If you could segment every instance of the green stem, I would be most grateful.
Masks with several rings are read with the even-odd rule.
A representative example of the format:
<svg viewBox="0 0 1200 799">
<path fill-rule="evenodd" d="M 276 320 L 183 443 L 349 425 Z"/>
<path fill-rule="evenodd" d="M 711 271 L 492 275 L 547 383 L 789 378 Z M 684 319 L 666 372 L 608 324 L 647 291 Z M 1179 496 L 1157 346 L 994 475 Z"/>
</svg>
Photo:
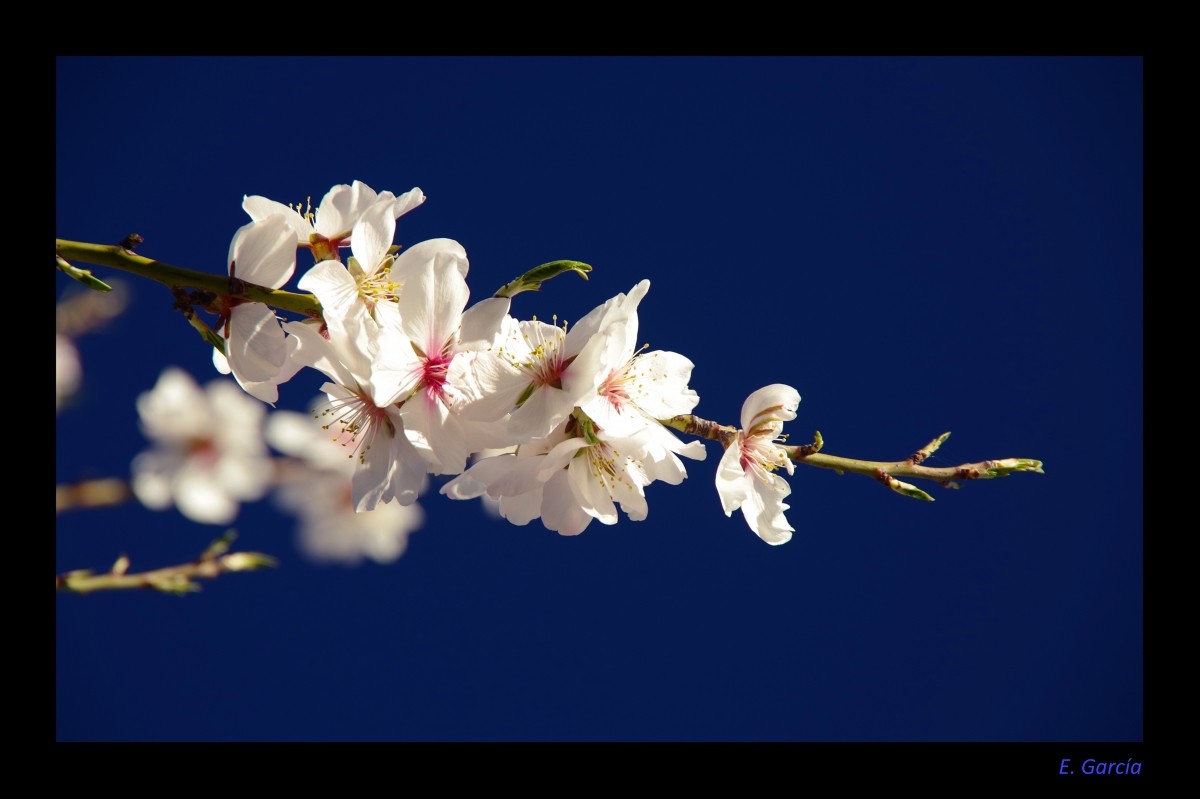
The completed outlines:
<svg viewBox="0 0 1200 799">
<path fill-rule="evenodd" d="M 196 271 L 139 256 L 119 245 L 103 245 L 56 239 L 56 255 L 69 260 L 106 266 L 140 275 L 157 281 L 173 289 L 199 289 L 251 302 L 260 302 L 276 308 L 316 317 L 321 313 L 320 303 L 313 295 L 274 290 L 221 275 Z"/>
</svg>

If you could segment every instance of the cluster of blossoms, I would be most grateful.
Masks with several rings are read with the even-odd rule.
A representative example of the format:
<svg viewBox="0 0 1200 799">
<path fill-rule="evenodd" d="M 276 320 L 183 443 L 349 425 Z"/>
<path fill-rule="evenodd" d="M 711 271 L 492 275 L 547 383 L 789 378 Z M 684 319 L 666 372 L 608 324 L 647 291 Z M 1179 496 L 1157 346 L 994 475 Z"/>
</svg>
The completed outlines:
<svg viewBox="0 0 1200 799">
<path fill-rule="evenodd" d="M 637 347 L 638 309 L 650 286 L 646 280 L 592 310 L 573 325 L 512 318 L 508 297 L 491 297 L 469 306 L 466 250 L 452 239 L 433 239 L 402 250 L 392 245 L 398 217 L 425 201 L 419 188 L 397 197 L 357 183 L 333 187 L 315 211 L 306 213 L 261 197 L 246 197 L 243 206 L 253 220 L 236 233 L 229 249 L 229 276 L 273 289 L 283 286 L 295 271 L 297 246 L 311 250 L 317 262 L 298 282 L 321 302 L 322 319 L 282 323 L 266 305 L 233 301 L 221 309 L 225 354 L 215 350 L 214 363 L 256 398 L 274 403 L 280 385 L 306 366 L 324 373 L 326 399 L 313 410 L 321 431 L 350 471 L 349 504 L 361 514 L 389 505 L 412 506 L 431 474 L 454 476 L 440 490 L 453 499 L 489 497 L 502 517 L 519 526 L 540 518 L 545 527 L 565 535 L 578 535 L 593 521 L 616 524 L 619 506 L 632 521 L 647 518 L 646 486 L 658 480 L 677 485 L 687 476 L 682 458 L 705 459 L 703 442 L 682 443 L 662 421 L 690 413 L 700 400 L 688 384 L 694 363 L 680 354 Z M 799 396 L 791 387 L 774 385 L 753 393 L 742 409 L 742 429 L 721 460 L 716 484 L 727 515 L 740 507 L 751 529 L 771 544 L 785 543 L 793 531 L 782 515 L 790 488 L 777 472 L 793 468 L 778 440 L 784 421 L 794 418 Z M 290 442 L 272 444 L 295 455 L 311 446 L 289 418 Z M 315 500 L 294 495 L 292 507 Z M 352 255 L 343 264 L 339 252 L 347 247 Z"/>
</svg>

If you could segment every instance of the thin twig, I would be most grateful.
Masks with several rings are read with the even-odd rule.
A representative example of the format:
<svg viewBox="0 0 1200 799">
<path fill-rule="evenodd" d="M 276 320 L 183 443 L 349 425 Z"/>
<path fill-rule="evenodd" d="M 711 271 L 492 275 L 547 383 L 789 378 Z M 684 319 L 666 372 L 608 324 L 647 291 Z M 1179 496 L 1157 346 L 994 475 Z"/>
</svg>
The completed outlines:
<svg viewBox="0 0 1200 799">
<path fill-rule="evenodd" d="M 230 544 L 236 537 L 235 530 L 229 530 L 220 538 L 214 541 L 196 561 L 142 573 L 128 574 L 129 558 L 122 554 L 107 574 L 94 575 L 90 570 L 77 570 L 56 576 L 56 591 L 84 594 L 99 590 L 150 589 L 179 595 L 200 590 L 201 586 L 191 578 L 212 578 L 228 572 L 247 571 L 277 565 L 277 561 L 270 556 L 256 552 L 239 552 L 227 554 Z"/>
</svg>

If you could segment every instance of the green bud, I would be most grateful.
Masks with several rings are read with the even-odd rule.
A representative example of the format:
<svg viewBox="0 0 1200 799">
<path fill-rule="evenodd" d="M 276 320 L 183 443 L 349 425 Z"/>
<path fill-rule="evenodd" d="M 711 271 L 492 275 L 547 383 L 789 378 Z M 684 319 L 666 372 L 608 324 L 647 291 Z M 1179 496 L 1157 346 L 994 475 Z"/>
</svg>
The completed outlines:
<svg viewBox="0 0 1200 799">
<path fill-rule="evenodd" d="M 591 266 L 577 261 L 561 260 L 547 263 L 533 269 L 500 288 L 493 296 L 500 298 L 510 298 L 524 291 L 536 291 L 540 290 L 542 283 L 565 272 L 574 271 L 586 280 L 588 272 L 592 270 Z"/>
<path fill-rule="evenodd" d="M 89 270 L 81 269 L 73 266 L 60 257 L 56 255 L 56 268 L 86 286 L 96 291 L 105 292 L 111 291 L 112 287 L 100 280 L 94 277 Z"/>
</svg>

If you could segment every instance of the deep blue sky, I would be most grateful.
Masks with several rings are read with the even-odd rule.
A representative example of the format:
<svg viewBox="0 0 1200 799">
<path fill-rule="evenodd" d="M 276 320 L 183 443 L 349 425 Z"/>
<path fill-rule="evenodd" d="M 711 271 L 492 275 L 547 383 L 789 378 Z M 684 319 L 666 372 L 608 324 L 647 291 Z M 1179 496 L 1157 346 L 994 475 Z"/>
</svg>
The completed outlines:
<svg viewBox="0 0 1200 799">
<path fill-rule="evenodd" d="M 1044 459 L 1047 470 L 947 491 L 928 484 L 936 503 L 913 502 L 861 477 L 799 467 L 792 481 L 793 542 L 772 548 L 721 512 L 713 482 L 719 447 L 678 487 L 651 485 L 648 521 L 591 526 L 577 539 L 488 519 L 477 504 L 423 497 L 429 520 L 394 566 L 310 566 L 293 545 L 293 522 L 264 502 L 242 507 L 240 544 L 280 556 L 278 571 L 223 577 L 186 599 L 147 593 L 56 597 L 56 734 L 59 739 L 690 739 L 1142 740 L 1143 733 L 1142 356 L 1142 63 L 1140 59 L 306 59 L 59 59 L 56 74 L 56 235 L 108 244 L 137 231 L 145 256 L 219 272 L 247 193 L 294 201 L 358 178 L 378 190 L 422 187 L 430 200 L 399 221 L 398 243 L 446 235 L 467 247 L 476 299 L 533 265 L 565 257 L 594 265 L 589 283 L 568 275 L 514 301 L 514 314 L 573 318 L 645 277 L 653 283 L 640 314 L 644 341 L 691 357 L 700 415 L 734 424 L 745 395 L 770 382 L 790 383 L 802 396 L 793 439 L 822 430 L 828 453 L 875 459 L 900 459 L 942 431 L 954 431 L 934 465 L 1012 456 Z M 211 380 L 210 353 L 156 284 L 133 277 L 134 304 L 114 325 L 80 341 L 86 383 L 78 402 L 57 418 L 56 480 L 128 474 L 130 459 L 144 447 L 133 402 L 169 363 Z M 191 558 L 220 530 L 135 505 L 59 517 L 55 570 L 107 567 L 122 551 L 142 570 Z M 310 370 L 283 388 L 280 408 L 301 409 L 324 379 Z"/>
</svg>

